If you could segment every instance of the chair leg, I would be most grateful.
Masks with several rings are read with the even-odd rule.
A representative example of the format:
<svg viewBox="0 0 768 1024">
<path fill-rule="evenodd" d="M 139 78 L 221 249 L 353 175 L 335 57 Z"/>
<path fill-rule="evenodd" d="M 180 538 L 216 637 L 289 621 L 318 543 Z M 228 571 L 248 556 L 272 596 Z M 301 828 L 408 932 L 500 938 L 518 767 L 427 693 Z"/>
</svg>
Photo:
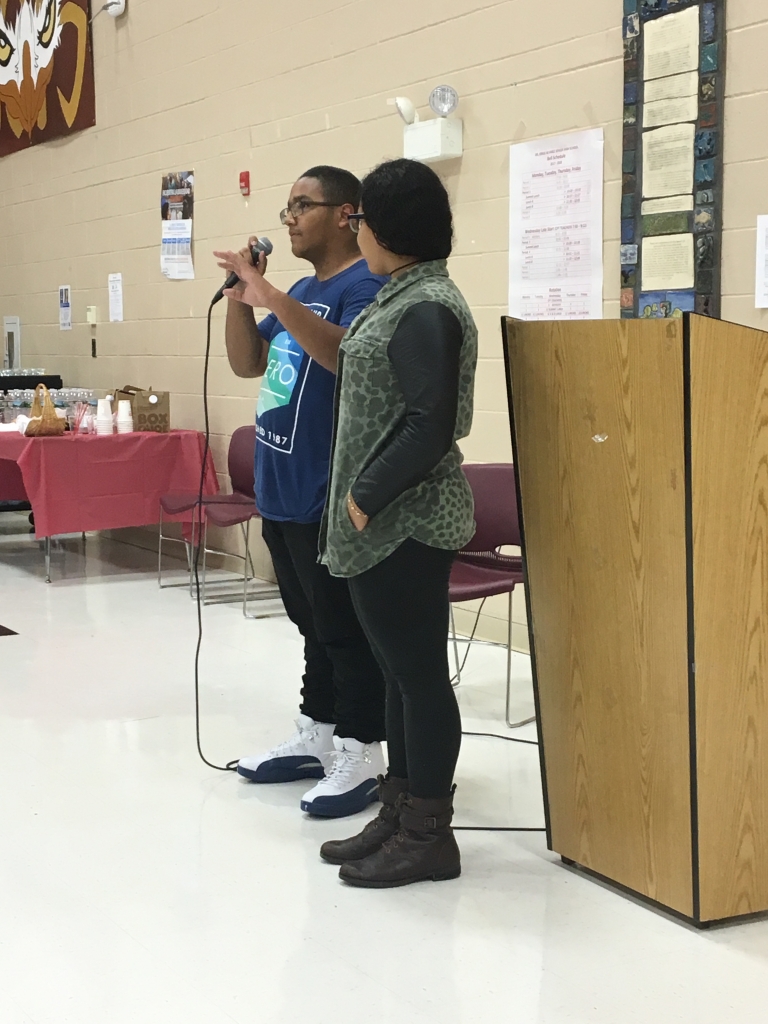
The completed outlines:
<svg viewBox="0 0 768 1024">
<path fill-rule="evenodd" d="M 162 529 L 162 506 L 160 506 L 159 528 L 158 549 L 158 584 L 159 588 L 162 588 L 161 566 L 162 550 L 162 542 L 163 538 Z"/>
<path fill-rule="evenodd" d="M 198 511 L 202 518 L 202 509 L 198 510 L 198 506 L 196 504 L 192 510 L 192 529 L 191 540 L 189 546 L 190 555 L 189 566 L 189 590 L 190 598 L 194 599 L 196 595 L 194 590 L 195 578 L 195 563 L 199 558 L 200 554 L 203 554 L 202 573 L 198 578 L 204 581 L 205 561 L 204 551 L 200 553 L 198 550 L 201 543 L 205 546 L 203 539 L 203 530 L 202 523 L 198 523 L 196 518 Z M 204 585 L 201 589 L 202 594 L 204 591 Z"/>
<path fill-rule="evenodd" d="M 249 518 L 248 522 L 240 524 L 246 544 L 246 556 L 248 559 L 248 564 L 251 569 L 251 579 L 256 580 L 256 570 L 253 564 L 253 559 L 251 556 L 251 549 L 249 545 L 248 540 L 251 535 L 251 521 Z"/>
<path fill-rule="evenodd" d="M 513 596 L 513 592 L 510 591 L 508 597 L 508 625 L 507 648 L 507 667 L 506 690 L 506 699 L 505 714 L 507 726 L 511 729 L 519 728 L 535 721 L 535 715 L 517 722 L 510 722 L 510 715 L 511 679 L 512 654 L 512 630 L 513 620 L 512 616 Z"/>
<path fill-rule="evenodd" d="M 246 524 L 241 524 L 241 528 L 243 533 L 245 546 L 245 552 L 243 572 L 243 615 L 247 618 L 247 591 L 249 578 L 248 575 L 248 566 L 250 558 L 249 545 L 250 519 Z M 251 569 L 253 569 L 251 561 Z"/>
<path fill-rule="evenodd" d="M 196 538 L 199 542 L 196 531 L 196 518 L 197 506 L 192 508 L 192 519 L 190 549 L 191 557 L 190 563 L 189 582 L 189 592 L 190 598 L 193 598 L 194 566 L 197 555 L 195 544 Z"/>
<path fill-rule="evenodd" d="M 250 569 L 250 579 L 255 579 L 255 571 L 249 547 L 249 543 L 250 519 L 244 524 L 240 524 L 242 534 L 245 546 L 244 567 L 245 573 L 249 567 Z"/>
<path fill-rule="evenodd" d="M 454 615 L 453 606 L 451 603 L 450 608 L 450 622 L 456 669 L 455 683 L 453 683 L 454 687 L 458 687 L 461 682 L 461 670 L 458 646 L 456 635 L 455 620 Z"/>
<path fill-rule="evenodd" d="M 205 606 L 206 600 L 206 567 L 207 561 L 206 557 L 207 553 L 207 532 L 208 524 L 207 518 L 204 525 L 202 528 L 202 536 L 201 540 L 202 546 L 202 602 Z"/>
</svg>

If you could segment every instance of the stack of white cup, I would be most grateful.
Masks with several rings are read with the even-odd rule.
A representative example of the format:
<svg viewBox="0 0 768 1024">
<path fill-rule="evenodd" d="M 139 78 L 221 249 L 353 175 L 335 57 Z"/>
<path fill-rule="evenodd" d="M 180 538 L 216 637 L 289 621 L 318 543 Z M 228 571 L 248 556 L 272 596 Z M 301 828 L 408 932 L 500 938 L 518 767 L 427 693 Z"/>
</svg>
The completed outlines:
<svg viewBox="0 0 768 1024">
<path fill-rule="evenodd" d="M 111 435 L 113 432 L 113 417 L 110 398 L 98 399 L 96 422 L 96 431 L 97 435 Z"/>
<path fill-rule="evenodd" d="M 133 423 L 131 407 L 131 402 L 128 400 L 118 400 L 117 425 L 117 429 L 118 433 L 129 433 L 133 431 Z"/>
</svg>

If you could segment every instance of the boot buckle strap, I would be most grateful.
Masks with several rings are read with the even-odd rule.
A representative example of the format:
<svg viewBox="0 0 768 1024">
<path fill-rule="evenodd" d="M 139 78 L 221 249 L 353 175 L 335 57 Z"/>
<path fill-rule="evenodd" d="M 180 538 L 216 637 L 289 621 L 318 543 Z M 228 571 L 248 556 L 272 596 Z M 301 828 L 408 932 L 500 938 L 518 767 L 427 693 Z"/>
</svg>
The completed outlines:
<svg viewBox="0 0 768 1024">
<path fill-rule="evenodd" d="M 424 827 L 428 829 L 435 830 L 437 827 L 437 820 L 435 816 L 429 816 L 424 819 Z"/>
</svg>

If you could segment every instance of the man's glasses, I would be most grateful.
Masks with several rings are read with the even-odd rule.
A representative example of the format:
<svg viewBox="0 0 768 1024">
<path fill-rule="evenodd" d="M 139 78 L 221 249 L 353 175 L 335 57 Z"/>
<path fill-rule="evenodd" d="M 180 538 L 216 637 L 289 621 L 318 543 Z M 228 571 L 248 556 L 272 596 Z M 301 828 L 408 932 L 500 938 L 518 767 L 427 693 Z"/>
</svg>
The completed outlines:
<svg viewBox="0 0 768 1024">
<path fill-rule="evenodd" d="M 329 202 L 322 202 L 305 199 L 299 199 L 290 204 L 280 212 L 280 220 L 282 225 L 286 224 L 289 217 L 296 220 L 312 207 L 337 207 L 345 204 L 340 204 Z"/>
<path fill-rule="evenodd" d="M 365 216 L 363 213 L 357 213 L 353 214 L 349 214 L 348 219 L 350 228 L 353 234 L 357 235 L 360 229 L 360 225 Z"/>
</svg>

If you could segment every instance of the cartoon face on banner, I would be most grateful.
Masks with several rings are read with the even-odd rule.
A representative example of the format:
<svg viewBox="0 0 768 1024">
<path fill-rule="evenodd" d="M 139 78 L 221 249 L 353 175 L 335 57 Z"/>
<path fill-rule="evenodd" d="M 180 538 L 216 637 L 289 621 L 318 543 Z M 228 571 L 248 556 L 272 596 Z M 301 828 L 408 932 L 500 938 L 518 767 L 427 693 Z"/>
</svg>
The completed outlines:
<svg viewBox="0 0 768 1024">
<path fill-rule="evenodd" d="M 94 77 L 90 31 L 90 0 L 0 0 L 0 156 L 95 125 Z"/>
</svg>

